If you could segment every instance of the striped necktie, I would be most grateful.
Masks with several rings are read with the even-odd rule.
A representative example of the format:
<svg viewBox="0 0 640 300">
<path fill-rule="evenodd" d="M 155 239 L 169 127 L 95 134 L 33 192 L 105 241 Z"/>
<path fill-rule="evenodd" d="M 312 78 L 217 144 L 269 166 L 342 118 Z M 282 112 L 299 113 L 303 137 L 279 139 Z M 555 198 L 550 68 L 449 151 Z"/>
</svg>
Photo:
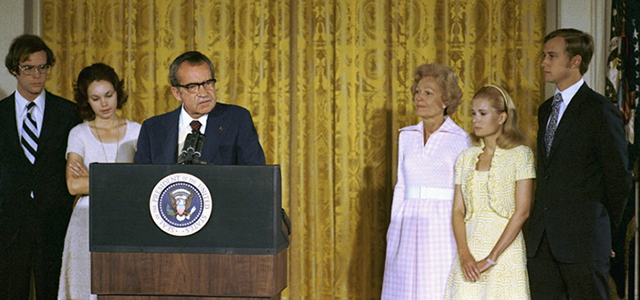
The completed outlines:
<svg viewBox="0 0 640 300">
<path fill-rule="evenodd" d="M 23 129 L 21 138 L 21 142 L 24 152 L 26 156 L 32 164 L 34 163 L 38 147 L 38 136 L 36 135 L 37 129 L 37 124 L 34 119 L 32 114 L 33 110 L 36 105 L 35 102 L 30 102 L 27 106 L 27 113 L 26 117 L 23 121 Z"/>
</svg>

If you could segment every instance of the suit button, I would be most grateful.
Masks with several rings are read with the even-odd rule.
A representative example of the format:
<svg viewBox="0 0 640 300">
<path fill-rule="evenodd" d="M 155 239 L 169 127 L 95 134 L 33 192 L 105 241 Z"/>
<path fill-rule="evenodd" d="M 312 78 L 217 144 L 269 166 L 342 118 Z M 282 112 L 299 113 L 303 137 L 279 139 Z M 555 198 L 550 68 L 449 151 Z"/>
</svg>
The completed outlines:
<svg viewBox="0 0 640 300">
<path fill-rule="evenodd" d="M 548 211 L 549 209 L 549 207 L 544 207 L 544 211 Z"/>
</svg>

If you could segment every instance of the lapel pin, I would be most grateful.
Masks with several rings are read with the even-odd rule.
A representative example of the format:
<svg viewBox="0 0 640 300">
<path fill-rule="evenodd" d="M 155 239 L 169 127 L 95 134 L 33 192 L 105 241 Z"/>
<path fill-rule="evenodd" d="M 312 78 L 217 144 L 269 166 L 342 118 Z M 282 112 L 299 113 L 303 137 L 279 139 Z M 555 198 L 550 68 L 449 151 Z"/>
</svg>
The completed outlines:
<svg viewBox="0 0 640 300">
<path fill-rule="evenodd" d="M 224 130 L 222 126 L 221 125 L 218 129 L 221 131 Z"/>
</svg>

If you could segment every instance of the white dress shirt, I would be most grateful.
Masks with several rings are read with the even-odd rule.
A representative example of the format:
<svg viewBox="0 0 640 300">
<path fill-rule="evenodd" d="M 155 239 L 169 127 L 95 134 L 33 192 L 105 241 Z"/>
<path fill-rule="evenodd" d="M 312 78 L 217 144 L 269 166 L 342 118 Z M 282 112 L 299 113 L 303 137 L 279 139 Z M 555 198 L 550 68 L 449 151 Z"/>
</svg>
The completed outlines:
<svg viewBox="0 0 640 300">
<path fill-rule="evenodd" d="M 27 105 L 31 102 L 27 100 L 16 90 L 14 94 L 15 94 L 15 103 L 16 119 L 18 135 L 18 139 L 20 139 L 22 135 L 23 129 L 23 123 L 27 115 Z M 33 102 L 37 105 L 33 108 L 32 115 L 37 125 L 37 129 L 35 133 L 39 138 L 43 122 L 43 118 L 45 106 L 45 91 L 43 90 L 36 98 Z"/>
<path fill-rule="evenodd" d="M 198 119 L 193 119 L 185 110 L 183 105 L 182 107 L 179 122 L 178 140 L 179 144 L 178 145 L 178 154 L 180 154 L 184 145 L 185 140 L 188 134 L 192 132 L 190 124 L 193 120 L 197 120 L 202 124 L 200 128 L 200 133 L 204 134 L 206 127 L 208 118 L 208 114 L 204 115 Z"/>
</svg>

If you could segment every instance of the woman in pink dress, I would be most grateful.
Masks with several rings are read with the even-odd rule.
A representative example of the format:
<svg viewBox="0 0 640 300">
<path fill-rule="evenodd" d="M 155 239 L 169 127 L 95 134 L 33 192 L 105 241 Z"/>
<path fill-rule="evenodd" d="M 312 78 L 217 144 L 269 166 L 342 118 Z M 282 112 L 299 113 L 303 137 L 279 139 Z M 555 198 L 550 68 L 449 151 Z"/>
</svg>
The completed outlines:
<svg viewBox="0 0 640 300">
<path fill-rule="evenodd" d="M 387 248 L 382 295 L 382 299 L 443 299 L 448 276 L 456 249 L 451 222 L 451 215 L 454 190 L 454 164 L 459 154 L 471 145 L 467 133 L 453 122 L 449 117 L 461 103 L 462 92 L 458 84 L 458 77 L 451 68 L 436 64 L 420 65 L 415 72 L 412 93 L 417 115 L 423 119 L 419 124 L 402 128 L 399 137 L 398 179 L 394 192 L 390 223 L 387 235 Z"/>
</svg>

